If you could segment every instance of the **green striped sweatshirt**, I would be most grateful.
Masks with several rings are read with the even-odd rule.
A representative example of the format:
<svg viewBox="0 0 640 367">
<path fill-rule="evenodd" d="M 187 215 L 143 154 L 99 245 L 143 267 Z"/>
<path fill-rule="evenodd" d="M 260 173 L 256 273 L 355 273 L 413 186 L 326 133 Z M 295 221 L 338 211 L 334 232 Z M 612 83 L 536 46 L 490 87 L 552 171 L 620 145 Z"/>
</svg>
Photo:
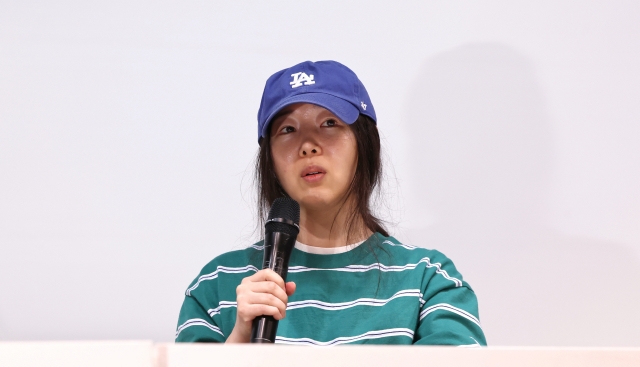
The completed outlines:
<svg viewBox="0 0 640 367">
<path fill-rule="evenodd" d="M 437 251 L 402 244 L 394 238 L 375 233 L 362 244 L 345 248 L 345 253 L 319 254 L 306 251 L 307 246 L 297 244 L 291 256 L 287 281 L 294 281 L 297 286 L 296 292 L 289 298 L 286 317 L 279 322 L 276 343 L 303 345 L 372 344 L 413 344 L 470 346 L 487 345 L 480 323 L 476 296 L 449 259 Z M 207 264 L 187 289 L 179 317 L 175 342 L 224 342 L 233 329 L 236 318 L 236 288 L 244 278 L 260 270 L 263 256 L 262 241 L 247 248 L 222 254 Z"/>
</svg>

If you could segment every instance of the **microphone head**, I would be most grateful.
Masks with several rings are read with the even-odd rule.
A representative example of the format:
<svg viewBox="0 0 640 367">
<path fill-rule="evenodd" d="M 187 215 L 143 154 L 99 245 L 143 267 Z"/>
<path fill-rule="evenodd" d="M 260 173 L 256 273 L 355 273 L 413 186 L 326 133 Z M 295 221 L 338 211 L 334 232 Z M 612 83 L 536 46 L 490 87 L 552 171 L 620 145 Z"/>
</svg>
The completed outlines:
<svg viewBox="0 0 640 367">
<path fill-rule="evenodd" d="M 282 197 L 274 200 L 269 212 L 268 218 L 265 227 L 265 232 L 284 232 L 289 234 L 295 236 L 299 233 L 300 207 L 296 201 L 288 197 Z"/>
<path fill-rule="evenodd" d="M 269 220 L 276 218 L 280 218 L 288 220 L 293 222 L 298 226 L 300 219 L 300 207 L 298 203 L 294 200 L 288 197 L 282 197 L 274 200 L 269 212 L 268 219 Z"/>
</svg>

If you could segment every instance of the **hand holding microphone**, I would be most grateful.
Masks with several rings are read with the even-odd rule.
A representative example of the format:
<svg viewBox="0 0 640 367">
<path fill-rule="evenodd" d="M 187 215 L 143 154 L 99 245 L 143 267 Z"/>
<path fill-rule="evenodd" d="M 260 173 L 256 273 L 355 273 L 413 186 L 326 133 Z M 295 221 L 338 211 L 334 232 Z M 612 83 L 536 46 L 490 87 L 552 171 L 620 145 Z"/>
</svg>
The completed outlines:
<svg viewBox="0 0 640 367">
<path fill-rule="evenodd" d="M 293 282 L 285 283 L 290 255 L 295 243 L 299 229 L 299 204 L 291 198 L 280 198 L 275 200 L 271 208 L 265 228 L 263 269 L 251 276 L 244 279 L 236 290 L 237 312 L 236 323 L 226 342 L 274 343 L 278 321 L 285 317 L 288 297 L 294 293 L 296 286 Z"/>
<path fill-rule="evenodd" d="M 271 269 L 263 269 L 249 277 L 243 279 L 242 283 L 236 288 L 237 296 L 237 311 L 236 322 L 233 330 L 227 340 L 228 343 L 249 343 L 250 341 L 253 320 L 262 315 L 271 315 L 275 320 L 279 320 L 285 317 L 288 296 L 291 296 L 294 292 L 296 287 L 295 283 L 291 282 L 285 283 L 281 277 Z"/>
</svg>

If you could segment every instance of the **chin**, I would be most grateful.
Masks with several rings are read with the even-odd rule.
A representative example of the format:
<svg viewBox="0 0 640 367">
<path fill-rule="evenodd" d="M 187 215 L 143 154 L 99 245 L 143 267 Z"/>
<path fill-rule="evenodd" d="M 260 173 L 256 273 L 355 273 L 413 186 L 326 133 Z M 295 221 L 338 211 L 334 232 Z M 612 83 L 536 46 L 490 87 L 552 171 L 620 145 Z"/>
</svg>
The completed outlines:
<svg viewBox="0 0 640 367">
<path fill-rule="evenodd" d="M 329 197 L 326 195 L 321 195 L 313 194 L 311 195 L 305 195 L 299 198 L 294 198 L 300 205 L 303 208 L 314 210 L 323 210 L 331 207 L 337 204 L 338 202 L 337 198 Z"/>
</svg>

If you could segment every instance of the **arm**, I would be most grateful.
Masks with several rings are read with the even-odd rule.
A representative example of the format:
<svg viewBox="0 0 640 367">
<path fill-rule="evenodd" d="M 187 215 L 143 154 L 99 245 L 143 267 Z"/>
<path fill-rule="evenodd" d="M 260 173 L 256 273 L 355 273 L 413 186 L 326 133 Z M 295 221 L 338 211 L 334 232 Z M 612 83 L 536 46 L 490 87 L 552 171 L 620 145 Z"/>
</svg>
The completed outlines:
<svg viewBox="0 0 640 367">
<path fill-rule="evenodd" d="M 222 331 L 206 311 L 200 302 L 194 296 L 186 295 L 180 313 L 175 339 L 176 342 L 225 342 L 225 337 Z"/>
<path fill-rule="evenodd" d="M 415 337 L 414 344 L 472 346 L 486 346 L 486 340 L 479 321 L 478 304 L 476 295 L 458 272 L 451 261 L 438 252 L 430 264 L 432 266 L 426 268 L 422 291 L 423 295 L 422 304 L 418 318 L 418 325 Z"/>
<path fill-rule="evenodd" d="M 486 346 L 486 340 L 478 318 L 477 301 L 474 293 L 470 288 L 461 287 L 454 289 L 443 290 L 425 302 L 420 311 L 417 332 L 414 344 L 474 346 Z"/>
<path fill-rule="evenodd" d="M 248 343 L 250 339 L 253 319 L 261 315 L 269 315 L 279 320 L 285 317 L 287 299 L 295 290 L 295 284 L 291 282 L 285 284 L 281 277 L 270 269 L 265 269 L 243 279 L 236 289 L 236 303 L 232 306 L 237 308 L 235 325 L 229 335 L 225 335 L 220 326 L 216 324 L 216 318 L 220 317 L 219 313 L 208 314 L 206 305 L 212 305 L 210 311 L 215 311 L 221 304 L 216 291 L 217 287 L 198 287 L 196 291 L 194 285 L 199 281 L 194 281 L 186 294 L 180 313 L 178 325 L 176 332 L 176 342 L 210 342 L 233 343 Z M 234 283 L 226 282 L 227 286 L 235 287 Z M 199 299 L 199 297 L 206 297 L 207 303 Z"/>
</svg>

